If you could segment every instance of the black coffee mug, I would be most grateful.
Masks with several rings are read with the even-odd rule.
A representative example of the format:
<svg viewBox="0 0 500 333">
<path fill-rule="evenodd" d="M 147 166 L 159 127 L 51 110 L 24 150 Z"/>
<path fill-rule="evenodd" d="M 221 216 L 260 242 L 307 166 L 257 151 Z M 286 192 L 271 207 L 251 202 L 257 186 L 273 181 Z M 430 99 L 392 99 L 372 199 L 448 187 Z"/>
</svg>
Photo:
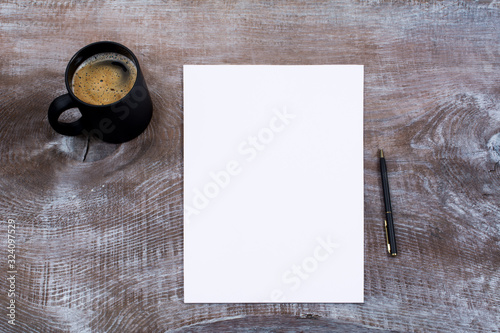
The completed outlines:
<svg viewBox="0 0 500 333">
<path fill-rule="evenodd" d="M 65 74 L 65 82 L 68 93 L 58 97 L 49 105 L 48 116 L 49 122 L 56 132 L 65 135 L 72 136 L 83 134 L 96 137 L 106 142 L 115 143 L 120 143 L 128 141 L 136 137 L 146 129 L 152 117 L 152 102 L 137 58 L 128 48 L 118 43 L 107 41 L 102 41 L 87 45 L 76 53 L 68 63 Z M 122 98 L 110 104 L 102 105 L 88 103 L 75 96 L 72 86 L 73 77 L 80 65 L 90 58 L 103 53 L 112 53 L 124 56 L 132 62 L 137 70 L 136 78 L 130 91 Z M 77 107 L 82 115 L 77 121 L 69 123 L 60 122 L 59 117 L 64 111 Z"/>
</svg>

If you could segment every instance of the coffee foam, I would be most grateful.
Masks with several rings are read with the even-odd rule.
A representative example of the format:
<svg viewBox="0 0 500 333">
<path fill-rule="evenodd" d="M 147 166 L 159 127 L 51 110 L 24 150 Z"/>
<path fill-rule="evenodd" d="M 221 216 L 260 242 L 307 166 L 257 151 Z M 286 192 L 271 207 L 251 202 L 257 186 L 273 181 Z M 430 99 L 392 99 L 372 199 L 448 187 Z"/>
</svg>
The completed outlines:
<svg viewBox="0 0 500 333">
<path fill-rule="evenodd" d="M 121 54 L 115 53 L 101 53 L 93 56 L 84 61 L 77 69 L 73 75 L 71 88 L 75 96 L 84 102 L 94 105 L 106 105 L 111 104 L 123 98 L 132 88 L 137 77 L 137 69 L 133 61 Z"/>
</svg>

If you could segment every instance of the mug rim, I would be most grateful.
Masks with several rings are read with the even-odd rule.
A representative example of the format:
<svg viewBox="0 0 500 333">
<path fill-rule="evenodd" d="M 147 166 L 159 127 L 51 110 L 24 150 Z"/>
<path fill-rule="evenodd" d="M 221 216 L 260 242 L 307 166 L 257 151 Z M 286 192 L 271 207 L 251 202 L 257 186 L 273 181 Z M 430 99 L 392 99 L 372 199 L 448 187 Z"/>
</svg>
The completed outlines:
<svg viewBox="0 0 500 333">
<path fill-rule="evenodd" d="M 131 92 L 137 83 L 140 70 L 139 64 L 138 60 L 135 55 L 130 49 L 123 45 L 119 43 L 111 41 L 97 41 L 99 42 L 94 42 L 87 45 L 78 50 L 72 57 L 68 63 L 66 67 L 65 74 L 65 82 L 67 90 L 69 94 L 73 99 L 86 106 L 99 108 L 108 107 L 112 106 L 120 102 L 126 98 Z M 105 45 L 110 45 L 118 47 L 124 49 L 131 57 L 133 62 L 137 69 L 137 77 L 133 85 L 131 90 L 124 96 L 118 100 L 112 103 L 108 104 L 100 105 L 87 103 L 80 99 L 76 96 L 71 88 L 69 81 L 69 72 L 74 63 L 80 54 L 92 47 L 100 44 Z M 84 61 L 92 56 L 104 52 L 93 53 L 91 56 L 85 58 Z"/>
</svg>

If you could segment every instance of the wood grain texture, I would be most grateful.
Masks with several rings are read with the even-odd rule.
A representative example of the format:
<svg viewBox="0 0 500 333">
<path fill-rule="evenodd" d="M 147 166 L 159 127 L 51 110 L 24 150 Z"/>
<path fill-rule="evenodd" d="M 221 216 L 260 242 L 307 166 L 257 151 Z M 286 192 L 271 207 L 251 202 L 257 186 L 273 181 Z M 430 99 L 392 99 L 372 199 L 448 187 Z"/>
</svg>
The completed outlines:
<svg viewBox="0 0 500 333">
<path fill-rule="evenodd" d="M 405 2 L 367 1 L 119 1 L 1 1 L 0 6 L 0 194 L 1 246 L 7 249 L 7 219 L 15 219 L 17 227 L 16 327 L 7 323 L 8 281 L 0 278 L 0 332 L 296 332 L 301 331 L 500 332 L 500 273 L 500 2 L 420 1 Z M 182 193 L 182 64 L 365 64 L 364 160 L 365 164 L 365 304 L 183 304 Z M 64 137 L 50 129 L 46 114 L 49 103 L 64 92 L 63 76 L 67 62 L 80 47 L 97 40 L 114 40 L 131 48 L 138 56 L 154 102 L 154 118 L 145 133 L 129 143 L 110 145 L 80 137 Z M 400 256 L 392 259 L 384 254 L 383 205 L 377 154 L 378 147 L 386 152 Z M 7 276 L 7 250 L 0 262 Z"/>
</svg>

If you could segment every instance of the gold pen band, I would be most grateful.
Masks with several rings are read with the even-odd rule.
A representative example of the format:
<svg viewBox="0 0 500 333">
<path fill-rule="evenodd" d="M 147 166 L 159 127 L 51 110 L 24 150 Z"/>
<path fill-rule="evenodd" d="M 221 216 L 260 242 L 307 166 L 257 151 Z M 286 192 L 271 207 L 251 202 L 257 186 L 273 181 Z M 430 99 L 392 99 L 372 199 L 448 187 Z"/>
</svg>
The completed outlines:
<svg viewBox="0 0 500 333">
<path fill-rule="evenodd" d="M 389 254 L 391 253 L 391 249 L 389 241 L 388 231 L 387 226 L 387 220 L 384 220 L 384 224 L 385 230 L 386 239 L 387 249 Z"/>
</svg>

